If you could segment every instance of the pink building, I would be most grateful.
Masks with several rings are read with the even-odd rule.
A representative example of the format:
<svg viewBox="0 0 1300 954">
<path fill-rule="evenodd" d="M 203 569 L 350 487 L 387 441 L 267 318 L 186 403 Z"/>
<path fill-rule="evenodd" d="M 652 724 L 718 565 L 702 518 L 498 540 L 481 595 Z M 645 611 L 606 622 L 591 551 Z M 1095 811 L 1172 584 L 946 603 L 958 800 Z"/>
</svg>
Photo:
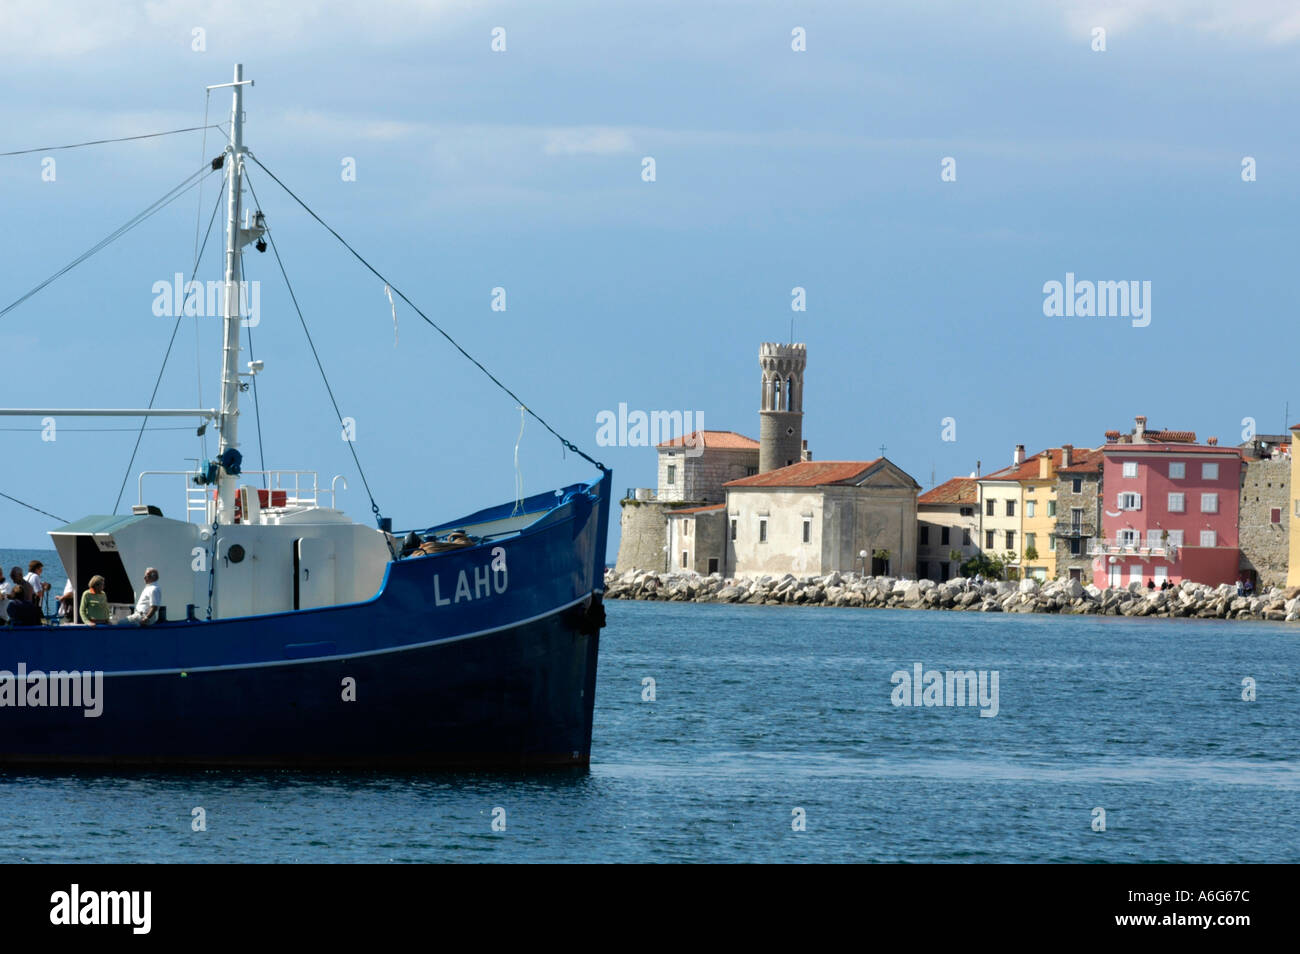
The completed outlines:
<svg viewBox="0 0 1300 954">
<path fill-rule="evenodd" d="M 1102 517 L 1103 537 L 1092 544 L 1094 583 L 1100 587 L 1169 582 L 1176 584 L 1186 580 L 1213 585 L 1236 582 L 1239 574 L 1238 510 L 1242 463 L 1239 449 L 1218 446 L 1214 437 L 1205 445 L 1197 444 L 1193 432 L 1147 431 L 1145 417 L 1136 417 L 1137 427 L 1128 435 L 1108 431 L 1104 448 Z"/>
</svg>

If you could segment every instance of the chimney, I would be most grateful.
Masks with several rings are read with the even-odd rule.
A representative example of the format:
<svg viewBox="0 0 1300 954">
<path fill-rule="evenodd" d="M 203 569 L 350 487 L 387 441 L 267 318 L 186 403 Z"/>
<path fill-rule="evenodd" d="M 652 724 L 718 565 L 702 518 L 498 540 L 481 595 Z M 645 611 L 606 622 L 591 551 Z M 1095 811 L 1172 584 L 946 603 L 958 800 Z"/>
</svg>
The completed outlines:
<svg viewBox="0 0 1300 954">
<path fill-rule="evenodd" d="M 812 461 L 812 456 L 810 451 L 808 448 L 808 441 L 805 439 L 801 441 L 801 461 Z"/>
<path fill-rule="evenodd" d="M 1137 415 L 1135 419 L 1134 443 L 1146 443 L 1144 436 L 1147 422 L 1147 417 L 1143 415 Z"/>
<path fill-rule="evenodd" d="M 1024 462 L 1025 450 L 1025 445 L 1021 444 L 1016 444 L 1013 456 L 1013 465 L 1019 465 Z"/>
<path fill-rule="evenodd" d="M 981 475 L 981 461 L 977 459 L 977 464 L 975 474 L 977 478 Z"/>
<path fill-rule="evenodd" d="M 1217 446 L 1218 442 L 1217 436 L 1212 436 L 1207 438 L 1207 444 L 1210 446 Z"/>
<path fill-rule="evenodd" d="M 1072 466 L 1072 456 L 1073 446 L 1068 444 L 1064 444 L 1061 449 L 1062 453 L 1061 458 L 1061 466 L 1063 469 Z"/>
<path fill-rule="evenodd" d="M 1050 476 L 1051 460 L 1050 452 L 1045 451 L 1040 455 L 1039 462 L 1039 480 L 1047 480 Z"/>
</svg>

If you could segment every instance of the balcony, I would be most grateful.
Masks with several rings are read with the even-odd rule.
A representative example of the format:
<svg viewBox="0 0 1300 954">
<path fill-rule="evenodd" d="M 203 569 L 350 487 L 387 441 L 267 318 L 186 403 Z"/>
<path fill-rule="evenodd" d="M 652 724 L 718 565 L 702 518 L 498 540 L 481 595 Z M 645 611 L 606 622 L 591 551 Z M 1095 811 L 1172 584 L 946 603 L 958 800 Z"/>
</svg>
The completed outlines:
<svg viewBox="0 0 1300 954">
<path fill-rule="evenodd" d="M 1090 542 L 1088 550 L 1089 556 L 1134 556 L 1140 558 L 1156 558 L 1172 560 L 1177 558 L 1178 547 L 1163 542 L 1153 544 L 1148 541 L 1125 539 L 1096 539 Z"/>
<path fill-rule="evenodd" d="M 1082 537 L 1086 536 L 1090 537 L 1095 535 L 1095 531 L 1091 524 L 1083 522 L 1078 523 L 1058 523 L 1054 532 L 1057 537 Z"/>
</svg>

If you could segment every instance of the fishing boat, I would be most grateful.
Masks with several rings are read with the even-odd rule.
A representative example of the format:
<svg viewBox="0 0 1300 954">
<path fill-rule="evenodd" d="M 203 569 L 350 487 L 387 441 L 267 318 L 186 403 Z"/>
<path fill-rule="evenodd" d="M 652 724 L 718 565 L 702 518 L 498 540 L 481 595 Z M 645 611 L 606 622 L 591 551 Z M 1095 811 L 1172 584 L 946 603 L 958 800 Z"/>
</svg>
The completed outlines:
<svg viewBox="0 0 1300 954">
<path fill-rule="evenodd" d="M 129 617 L 109 630 L 84 624 L 75 600 L 71 619 L 0 631 L 0 764 L 135 766 L 494 767 L 586 766 L 590 755 L 612 473 L 541 421 L 563 444 L 597 469 L 595 477 L 460 516 L 396 531 L 371 500 L 376 527 L 355 522 L 335 506 L 336 481 L 324 486 L 312 471 L 246 471 L 238 434 L 240 394 L 262 363 L 241 366 L 241 267 L 246 245 L 264 252 L 270 235 L 263 210 L 246 208 L 245 162 L 260 163 L 243 142 L 245 78 L 236 64 L 232 89 L 228 144 L 210 167 L 224 172 L 225 237 L 220 402 L 216 408 L 6 408 L 0 414 L 45 417 L 192 418 L 201 429 L 213 424 L 219 440 L 216 456 L 186 470 L 141 473 L 132 512 L 86 516 L 49 531 L 76 595 L 99 575 L 114 618 Z M 160 605 L 150 625 L 130 622 L 148 568 L 160 575 Z M 397 291 L 431 326 L 452 337 Z"/>
</svg>

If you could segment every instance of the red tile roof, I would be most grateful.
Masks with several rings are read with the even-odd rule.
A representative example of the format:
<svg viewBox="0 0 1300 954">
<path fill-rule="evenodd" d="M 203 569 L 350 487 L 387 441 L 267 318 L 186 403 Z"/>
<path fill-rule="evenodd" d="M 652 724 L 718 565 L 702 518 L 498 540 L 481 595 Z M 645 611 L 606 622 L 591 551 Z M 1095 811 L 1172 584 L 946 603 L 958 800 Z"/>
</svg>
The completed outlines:
<svg viewBox="0 0 1300 954">
<path fill-rule="evenodd" d="M 977 488 L 975 479 L 968 477 L 955 477 L 917 497 L 917 505 L 972 504 L 977 503 Z"/>
<path fill-rule="evenodd" d="M 703 430 L 692 432 L 689 436 L 693 447 L 702 446 L 698 443 L 701 434 L 703 437 L 703 444 L 704 448 L 725 449 L 758 449 L 760 445 L 757 441 L 732 431 Z M 685 437 L 681 436 L 660 443 L 656 447 L 663 448 L 684 446 Z"/>
<path fill-rule="evenodd" d="M 1101 449 L 1075 448 L 1072 454 L 1072 462 L 1069 468 L 1059 468 L 1058 473 L 1072 474 L 1089 473 L 1100 473 L 1104 460 L 1104 455 Z"/>
<path fill-rule="evenodd" d="M 871 461 L 805 461 L 752 476 L 727 482 L 724 487 L 808 487 L 854 483 L 866 472 L 885 458 L 878 458 Z"/>
<path fill-rule="evenodd" d="M 1103 458 L 1100 449 L 1073 448 L 1071 456 L 1072 462 L 1070 468 L 1061 468 L 1062 448 L 1056 447 L 1026 457 L 1021 465 L 1013 465 L 987 475 L 980 479 L 997 480 L 1037 480 L 1039 473 L 1039 460 L 1045 453 L 1050 456 L 1058 473 L 1093 473 L 1100 472 Z"/>
<path fill-rule="evenodd" d="M 667 516 L 694 515 L 702 512 L 718 510 L 725 508 L 726 504 L 720 504 L 710 505 L 674 510 L 666 511 Z"/>
</svg>

